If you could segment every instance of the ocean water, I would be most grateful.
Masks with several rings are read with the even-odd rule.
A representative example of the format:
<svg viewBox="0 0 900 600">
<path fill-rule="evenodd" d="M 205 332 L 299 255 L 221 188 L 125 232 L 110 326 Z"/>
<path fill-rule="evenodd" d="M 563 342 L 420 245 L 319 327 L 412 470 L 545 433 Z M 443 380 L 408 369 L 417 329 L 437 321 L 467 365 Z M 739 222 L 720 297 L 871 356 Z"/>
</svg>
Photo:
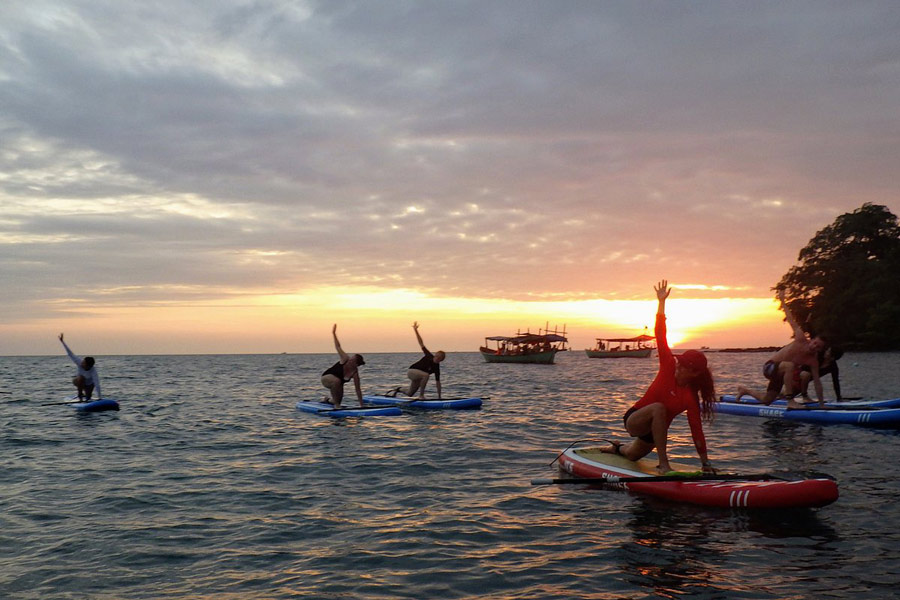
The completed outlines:
<svg viewBox="0 0 900 600">
<path fill-rule="evenodd" d="M 121 412 L 80 415 L 67 406 L 41 406 L 67 396 L 73 367 L 66 357 L 0 357 L 4 387 L 0 396 L 0 598 L 45 599 L 494 598 L 498 599 L 649 598 L 894 598 L 900 574 L 900 439 L 897 432 L 844 426 L 818 426 L 721 415 L 706 430 L 712 461 L 726 471 L 821 470 L 838 478 L 841 498 L 821 509 L 774 511 L 706 508 L 662 502 L 619 491 L 573 486 L 530 486 L 530 478 L 555 476 L 554 457 L 574 440 L 625 439 L 620 415 L 643 393 L 656 372 L 656 359 L 599 360 L 569 351 L 552 366 L 485 364 L 477 353 L 450 353 L 442 368 L 445 396 L 487 396 L 482 410 L 410 412 L 398 417 L 332 419 L 295 411 L 294 402 L 323 398 L 318 375 L 336 359 L 329 355 L 98 356 L 104 393 L 121 401 Z M 840 362 L 845 396 L 900 397 L 900 354 L 847 354 Z M 710 353 L 719 393 L 732 392 L 738 383 L 762 383 L 760 369 L 766 354 Z M 361 372 L 364 392 L 381 392 L 401 383 L 417 354 L 371 354 Z M 673 459 L 697 463 L 684 416 L 673 422 L 669 447 Z"/>
</svg>

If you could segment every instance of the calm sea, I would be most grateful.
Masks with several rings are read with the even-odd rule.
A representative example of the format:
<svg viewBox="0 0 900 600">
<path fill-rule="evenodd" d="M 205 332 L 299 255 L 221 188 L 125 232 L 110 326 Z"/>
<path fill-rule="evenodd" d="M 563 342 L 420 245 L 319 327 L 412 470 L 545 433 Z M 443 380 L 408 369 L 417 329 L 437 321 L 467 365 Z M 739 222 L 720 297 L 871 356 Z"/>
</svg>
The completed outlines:
<svg viewBox="0 0 900 600">
<path fill-rule="evenodd" d="M 336 359 L 330 355 L 98 356 L 104 392 L 121 401 L 121 412 L 79 415 L 66 406 L 40 406 L 67 396 L 73 369 L 67 357 L 0 357 L 3 392 L 0 396 L 0 598 L 46 599 L 479 598 L 894 598 L 900 575 L 900 438 L 895 431 L 795 424 L 721 415 L 706 432 L 714 464 L 729 471 L 812 470 L 828 472 L 839 480 L 841 496 L 835 504 L 816 510 L 754 512 L 740 509 L 710 509 L 659 502 L 624 492 L 581 487 L 532 487 L 529 479 L 556 475 L 550 463 L 571 441 L 623 437 L 621 414 L 646 388 L 656 372 L 656 360 L 598 360 L 572 352 L 560 355 L 556 365 L 488 365 L 475 353 L 450 353 L 443 367 L 445 396 L 489 396 L 481 410 L 407 413 L 400 417 L 334 420 L 295 411 L 296 400 L 323 398 L 318 375 Z M 845 396 L 900 397 L 900 354 L 847 354 L 840 362 Z M 761 382 L 760 367 L 766 354 L 710 354 L 719 393 L 731 392 L 738 383 Z M 417 354 L 371 354 L 362 370 L 364 392 L 381 392 L 401 383 Z M 674 421 L 669 448 L 674 458 L 697 463 L 684 416 Z"/>
</svg>

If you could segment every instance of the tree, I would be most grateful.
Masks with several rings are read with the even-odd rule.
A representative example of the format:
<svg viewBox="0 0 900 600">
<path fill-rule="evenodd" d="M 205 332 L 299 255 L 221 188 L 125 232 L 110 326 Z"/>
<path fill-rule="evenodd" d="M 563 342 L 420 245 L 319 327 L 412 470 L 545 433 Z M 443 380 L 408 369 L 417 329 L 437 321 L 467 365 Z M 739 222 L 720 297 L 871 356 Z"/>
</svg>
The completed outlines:
<svg viewBox="0 0 900 600">
<path fill-rule="evenodd" d="M 834 223 L 819 231 L 799 253 L 799 265 L 791 267 L 774 289 L 784 291 L 787 305 L 800 323 L 809 331 L 824 337 L 830 344 L 856 350 L 900 350 L 900 227 L 897 216 L 884 206 L 865 203 L 857 210 L 839 216 Z"/>
</svg>

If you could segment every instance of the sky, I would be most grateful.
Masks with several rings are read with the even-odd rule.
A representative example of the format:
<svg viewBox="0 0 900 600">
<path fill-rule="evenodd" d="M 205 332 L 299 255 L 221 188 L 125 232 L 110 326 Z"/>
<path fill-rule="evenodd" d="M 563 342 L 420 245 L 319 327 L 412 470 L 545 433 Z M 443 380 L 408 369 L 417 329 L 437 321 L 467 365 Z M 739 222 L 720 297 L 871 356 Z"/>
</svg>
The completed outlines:
<svg viewBox="0 0 900 600">
<path fill-rule="evenodd" d="M 431 350 L 475 351 L 486 336 L 565 327 L 574 349 L 588 347 L 596 337 L 637 335 L 654 322 L 654 284 L 665 278 L 674 289 L 667 305 L 672 346 L 742 347 L 785 344 L 790 336 L 771 289 L 797 260 L 800 248 L 838 216 L 871 201 L 900 214 L 900 6 L 897 2 L 463 1 L 235 1 L 6 0 L 0 11 L 0 355 L 59 354 L 59 332 L 81 354 L 333 352 L 332 323 L 346 351 L 419 351 L 410 325 L 415 321 Z"/>
</svg>

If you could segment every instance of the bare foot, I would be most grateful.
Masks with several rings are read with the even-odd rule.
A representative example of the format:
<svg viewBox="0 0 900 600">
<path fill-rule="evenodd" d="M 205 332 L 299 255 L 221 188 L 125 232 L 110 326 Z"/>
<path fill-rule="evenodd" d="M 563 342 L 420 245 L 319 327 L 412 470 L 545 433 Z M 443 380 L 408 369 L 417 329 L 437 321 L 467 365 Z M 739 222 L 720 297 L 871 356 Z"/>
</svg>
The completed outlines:
<svg viewBox="0 0 900 600">
<path fill-rule="evenodd" d="M 657 465 L 656 470 L 659 475 L 664 475 L 672 470 L 671 466 L 667 464 L 665 466 L 660 464 L 661 465 Z"/>
<path fill-rule="evenodd" d="M 624 443 L 611 441 L 608 447 L 601 448 L 601 452 L 604 453 L 613 454 L 623 456 L 622 447 Z"/>
<path fill-rule="evenodd" d="M 739 386 L 737 390 L 736 401 L 740 402 L 741 398 L 746 395 L 750 395 L 750 393 L 749 389 L 743 386 Z"/>
<path fill-rule="evenodd" d="M 787 409 L 806 409 L 807 407 L 805 404 L 799 403 L 792 398 L 787 400 Z"/>
</svg>

